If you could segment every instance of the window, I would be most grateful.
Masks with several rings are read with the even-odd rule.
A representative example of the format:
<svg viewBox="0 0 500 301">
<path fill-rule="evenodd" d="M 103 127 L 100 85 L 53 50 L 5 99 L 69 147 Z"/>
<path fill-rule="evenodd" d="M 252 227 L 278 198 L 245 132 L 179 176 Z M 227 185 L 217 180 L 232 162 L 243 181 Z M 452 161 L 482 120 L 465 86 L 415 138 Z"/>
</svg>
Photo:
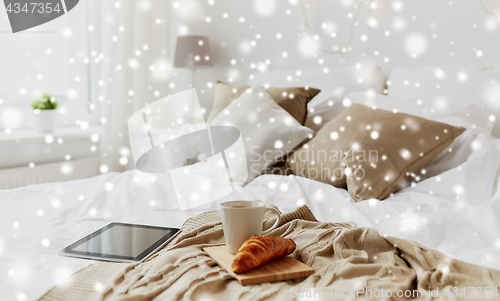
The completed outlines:
<svg viewBox="0 0 500 301">
<path fill-rule="evenodd" d="M 56 19 L 29 30 L 13 34 L 11 30 L 7 15 L 4 6 L 0 4 L 0 43 L 2 47 L 2 56 L 0 56 L 0 130 L 8 132 L 12 130 L 31 128 L 33 111 L 30 105 L 34 96 L 43 93 L 56 95 L 60 101 L 58 126 L 67 126 L 90 125 L 99 123 L 99 107 L 93 103 L 92 91 L 89 84 L 90 75 L 94 73 L 99 59 L 96 53 L 90 50 L 91 40 L 89 32 L 93 30 L 91 23 L 90 4 L 88 0 L 84 0 L 68 13 Z"/>
</svg>

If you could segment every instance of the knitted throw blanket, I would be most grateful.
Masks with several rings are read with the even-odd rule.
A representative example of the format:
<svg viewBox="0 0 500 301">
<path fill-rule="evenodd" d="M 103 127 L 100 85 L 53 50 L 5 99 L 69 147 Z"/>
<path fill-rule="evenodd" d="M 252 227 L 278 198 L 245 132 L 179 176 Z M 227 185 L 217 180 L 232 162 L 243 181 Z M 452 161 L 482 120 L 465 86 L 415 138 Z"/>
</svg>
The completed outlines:
<svg viewBox="0 0 500 301">
<path fill-rule="evenodd" d="M 500 299 L 500 271 L 478 266 L 453 259 L 408 240 L 381 236 L 373 228 L 358 228 L 352 223 L 334 223 L 318 222 L 307 206 L 302 206 L 291 212 L 282 215 L 281 224 L 270 235 L 291 238 L 297 243 L 297 249 L 290 255 L 316 270 L 314 274 L 304 279 L 242 286 L 202 251 L 204 247 L 224 244 L 223 231 L 219 212 L 207 212 L 186 221 L 178 235 L 164 248 L 146 262 L 130 264 L 96 263 L 76 273 L 69 282 L 51 289 L 41 300 L 131 300 L 324 300 L 496 300 Z M 275 220 L 269 211 L 263 228 L 269 228 Z M 494 296 L 495 288 L 499 295 Z"/>
</svg>

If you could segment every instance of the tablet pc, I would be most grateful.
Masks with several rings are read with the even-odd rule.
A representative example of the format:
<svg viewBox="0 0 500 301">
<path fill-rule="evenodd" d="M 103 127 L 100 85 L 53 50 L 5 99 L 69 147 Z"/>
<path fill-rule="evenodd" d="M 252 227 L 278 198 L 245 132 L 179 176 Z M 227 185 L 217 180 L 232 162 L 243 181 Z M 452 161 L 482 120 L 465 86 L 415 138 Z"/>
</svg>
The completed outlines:
<svg viewBox="0 0 500 301">
<path fill-rule="evenodd" d="M 171 240 L 180 229 L 154 226 L 113 222 L 94 232 L 59 251 L 59 255 L 73 257 L 98 260 L 125 262 L 132 262 L 141 261 L 153 254 Z"/>
</svg>

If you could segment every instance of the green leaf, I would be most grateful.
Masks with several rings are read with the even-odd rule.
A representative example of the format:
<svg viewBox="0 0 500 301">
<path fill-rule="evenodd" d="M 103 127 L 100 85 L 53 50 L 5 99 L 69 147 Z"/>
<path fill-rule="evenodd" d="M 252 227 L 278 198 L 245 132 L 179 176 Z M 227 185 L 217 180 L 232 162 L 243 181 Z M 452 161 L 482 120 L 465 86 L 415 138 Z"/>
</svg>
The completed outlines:
<svg viewBox="0 0 500 301">
<path fill-rule="evenodd" d="M 58 107 L 58 103 L 56 97 L 44 93 L 33 99 L 32 105 L 33 109 L 46 110 L 55 109 Z"/>
</svg>

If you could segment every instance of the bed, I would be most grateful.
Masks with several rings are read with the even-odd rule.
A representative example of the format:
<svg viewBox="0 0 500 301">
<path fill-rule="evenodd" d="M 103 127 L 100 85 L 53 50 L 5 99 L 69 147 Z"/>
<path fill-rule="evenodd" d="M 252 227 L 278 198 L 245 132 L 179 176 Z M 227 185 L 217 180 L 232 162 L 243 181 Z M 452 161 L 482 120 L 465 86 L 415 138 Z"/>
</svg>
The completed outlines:
<svg viewBox="0 0 500 301">
<path fill-rule="evenodd" d="M 35 300 L 56 284 L 62 283 L 74 273 L 92 263 L 92 261 L 57 256 L 59 249 L 112 221 L 180 227 L 186 219 L 207 211 L 218 210 L 218 203 L 229 199 L 258 199 L 277 206 L 282 212 L 290 212 L 302 205 L 308 205 L 318 220 L 328 222 L 353 222 L 360 227 L 372 227 L 381 234 L 411 240 L 465 262 L 500 270 L 500 196 L 498 189 L 500 166 L 500 139 L 491 136 L 492 117 L 480 127 L 469 119 L 448 114 L 439 117 L 449 123 L 466 126 L 467 130 L 450 147 L 455 151 L 442 153 L 429 164 L 427 176 L 416 185 L 410 186 L 381 201 L 373 199 L 356 203 L 346 190 L 295 175 L 261 175 L 240 190 L 212 203 L 182 211 L 177 202 L 173 200 L 166 175 L 145 173 L 135 170 L 119 174 L 111 173 L 88 179 L 31 186 L 12 190 L 0 191 L 0 202 L 5 210 L 0 210 L 0 291 L 6 300 Z M 393 85 L 389 90 L 393 89 L 395 98 L 406 96 Z M 397 78 L 406 78 L 408 70 L 400 70 Z M 273 77 L 289 82 L 284 72 Z M 93 289 L 102 290 L 106 283 L 96 283 Z M 342 99 L 350 91 L 345 91 L 337 98 Z M 445 75 L 456 72 L 444 68 Z M 401 87 L 409 86 L 402 79 Z M 318 126 L 317 119 L 309 121 Z M 266 82 L 265 78 L 253 78 Z"/>
</svg>

